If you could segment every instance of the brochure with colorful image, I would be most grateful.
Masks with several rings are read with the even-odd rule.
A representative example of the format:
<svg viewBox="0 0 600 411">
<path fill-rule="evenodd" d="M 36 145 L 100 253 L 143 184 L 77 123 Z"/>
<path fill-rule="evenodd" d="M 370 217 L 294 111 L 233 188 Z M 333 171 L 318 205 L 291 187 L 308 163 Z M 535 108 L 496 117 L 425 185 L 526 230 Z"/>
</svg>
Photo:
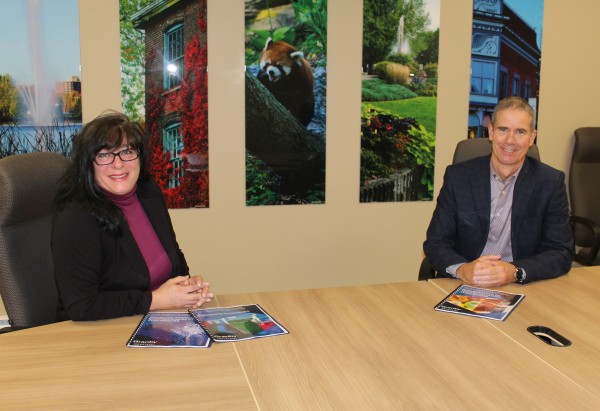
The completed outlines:
<svg viewBox="0 0 600 411">
<path fill-rule="evenodd" d="M 433 308 L 438 311 L 460 314 L 501 321 L 505 320 L 508 316 L 516 307 L 526 295 L 510 293 L 496 290 L 485 289 L 466 285 L 461 285 L 451 293 L 447 297 Z"/>
<path fill-rule="evenodd" d="M 180 347 L 209 348 L 211 341 L 203 329 L 188 312 L 149 312 L 143 317 L 135 331 L 127 343 L 128 347 Z"/>
<path fill-rule="evenodd" d="M 218 342 L 225 342 L 238 341 L 250 339 L 288 334 L 289 332 L 257 304 L 219 308 L 197 309 L 190 310 L 191 314 L 203 328 L 213 341 Z"/>
</svg>

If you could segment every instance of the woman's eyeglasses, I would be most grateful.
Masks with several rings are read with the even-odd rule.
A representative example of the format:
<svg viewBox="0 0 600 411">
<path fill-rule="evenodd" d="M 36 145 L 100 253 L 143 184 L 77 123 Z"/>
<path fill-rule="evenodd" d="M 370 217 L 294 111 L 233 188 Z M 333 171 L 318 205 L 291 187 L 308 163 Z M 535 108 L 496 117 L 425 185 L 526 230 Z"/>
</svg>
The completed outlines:
<svg viewBox="0 0 600 411">
<path fill-rule="evenodd" d="M 124 162 L 133 161 L 139 157 L 139 149 L 127 148 L 115 153 L 108 152 L 104 153 L 99 153 L 94 156 L 94 162 L 98 165 L 107 165 L 112 164 L 117 156 Z"/>
</svg>

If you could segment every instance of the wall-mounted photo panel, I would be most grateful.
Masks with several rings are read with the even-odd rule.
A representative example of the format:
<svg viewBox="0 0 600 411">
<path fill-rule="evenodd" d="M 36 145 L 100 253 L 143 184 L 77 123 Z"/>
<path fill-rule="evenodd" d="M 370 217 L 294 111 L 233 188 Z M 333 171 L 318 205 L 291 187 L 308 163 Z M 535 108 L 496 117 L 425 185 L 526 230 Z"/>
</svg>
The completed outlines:
<svg viewBox="0 0 600 411">
<path fill-rule="evenodd" d="M 469 103 L 469 116 L 467 138 L 489 137 L 488 131 L 494 106 L 502 99 L 511 96 L 518 96 L 527 100 L 538 115 L 539 97 L 544 0 L 499 0 L 491 2 L 484 0 L 474 0 L 473 5 L 472 47 L 471 58 L 471 85 Z"/>
<path fill-rule="evenodd" d="M 78 0 L 0 0 L 0 25 L 2 32 L 0 39 L 0 48 L 2 56 L 0 60 L 0 158 L 11 155 L 40 151 L 58 152 L 70 156 L 72 138 L 81 127 L 82 115 L 82 90 L 80 60 L 79 11 Z"/>
<path fill-rule="evenodd" d="M 157 1 L 153 0 L 120 0 L 121 60 L 121 83 L 123 110 L 128 116 L 145 124 L 149 139 L 152 175 L 162 189 L 168 206 L 172 208 L 206 208 L 209 204 L 208 169 L 208 139 L 207 10 L 206 0 Z"/>
<path fill-rule="evenodd" d="M 245 0 L 245 89 L 246 111 L 246 205 L 318 204 L 325 202 L 326 111 L 327 39 L 327 0 Z"/>
<path fill-rule="evenodd" d="M 432 200 L 433 194 L 438 77 L 439 16 L 440 0 L 363 0 L 363 26 L 361 138 L 360 193 L 360 203 Z"/>
</svg>

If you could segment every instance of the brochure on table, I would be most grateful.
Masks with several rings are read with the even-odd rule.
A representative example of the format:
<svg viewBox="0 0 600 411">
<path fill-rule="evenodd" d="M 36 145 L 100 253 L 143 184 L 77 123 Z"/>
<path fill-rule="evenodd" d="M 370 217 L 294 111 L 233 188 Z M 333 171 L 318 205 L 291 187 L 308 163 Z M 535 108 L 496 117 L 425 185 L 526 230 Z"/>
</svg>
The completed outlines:
<svg viewBox="0 0 600 411">
<path fill-rule="evenodd" d="M 257 304 L 230 307 L 189 310 L 189 312 L 149 312 L 142 319 L 127 343 L 127 347 L 185 347 L 208 348 L 212 341 L 219 342 L 230 342 L 288 334 L 289 332 Z"/>
<path fill-rule="evenodd" d="M 244 305 L 222 308 L 196 309 L 189 311 L 192 315 L 209 335 L 212 340 L 216 342 L 227 342 L 274 336 L 290 333 L 257 304 L 251 305 Z"/>
<path fill-rule="evenodd" d="M 203 329 L 188 312 L 149 312 L 143 317 L 135 331 L 127 343 L 127 347 L 168 347 L 207 348 L 211 345 L 211 340 Z"/>
<path fill-rule="evenodd" d="M 461 285 L 434 307 L 437 311 L 453 313 L 501 321 L 505 320 L 523 299 L 525 295 L 475 287 L 467 285 Z"/>
</svg>

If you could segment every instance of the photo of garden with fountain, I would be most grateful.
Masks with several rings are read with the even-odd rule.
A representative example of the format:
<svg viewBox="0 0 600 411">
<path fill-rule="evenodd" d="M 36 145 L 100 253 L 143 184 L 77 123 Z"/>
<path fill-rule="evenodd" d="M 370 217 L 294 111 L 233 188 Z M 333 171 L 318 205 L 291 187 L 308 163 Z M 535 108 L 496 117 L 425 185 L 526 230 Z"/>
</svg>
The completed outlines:
<svg viewBox="0 0 600 411">
<path fill-rule="evenodd" d="M 0 76 L 0 92 L 2 96 L 0 106 L 0 157 L 39 151 L 57 152 L 67 156 L 70 154 L 72 137 L 81 128 L 81 98 L 79 92 L 69 93 L 58 97 L 44 91 L 43 86 L 36 84 L 29 86 L 16 86 L 8 73 Z M 68 107 L 74 108 L 65 112 L 63 99 L 67 99 Z M 7 94 L 10 99 L 4 99 Z"/>
<path fill-rule="evenodd" d="M 437 78 L 439 35 L 439 0 L 365 0 L 363 19 L 363 58 L 361 129 L 360 203 L 432 200 L 433 194 L 437 97 Z"/>
<path fill-rule="evenodd" d="M 79 75 L 79 37 L 77 0 L 59 0 L 51 3 L 32 0 L 23 0 L 3 4 L 0 16 L 0 24 L 7 34 L 0 40 L 7 53 L 0 68 L 0 158 L 7 156 L 39 151 L 57 152 L 69 156 L 71 149 L 71 140 L 81 127 L 82 115 L 81 83 Z M 52 39 L 65 37 L 59 45 Z M 62 22 L 59 29 L 55 23 L 59 16 Z M 77 16 L 73 19 L 64 19 L 67 15 Z M 49 36 L 48 31 L 54 32 Z"/>
</svg>

